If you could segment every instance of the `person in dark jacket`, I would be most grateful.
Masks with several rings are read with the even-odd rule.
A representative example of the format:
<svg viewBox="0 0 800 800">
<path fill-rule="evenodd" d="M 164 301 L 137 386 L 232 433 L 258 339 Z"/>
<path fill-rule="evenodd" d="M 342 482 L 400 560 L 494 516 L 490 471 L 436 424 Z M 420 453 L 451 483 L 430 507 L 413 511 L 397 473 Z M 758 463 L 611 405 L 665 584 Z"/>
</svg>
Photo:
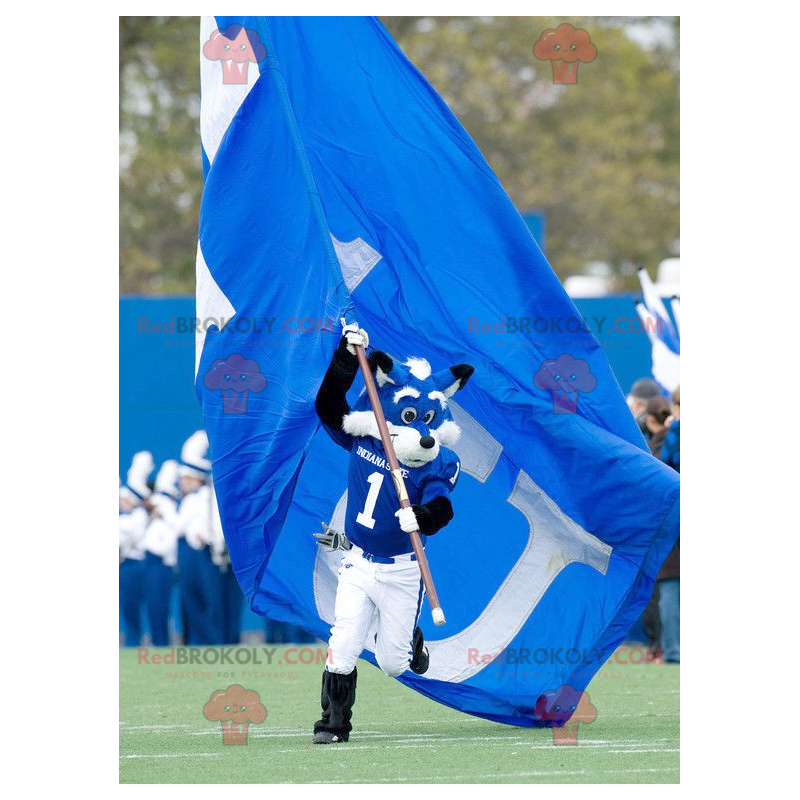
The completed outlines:
<svg viewBox="0 0 800 800">
<path fill-rule="evenodd" d="M 671 412 L 670 402 L 660 394 L 646 400 L 643 413 L 641 418 L 647 433 L 646 437 L 648 445 L 653 456 L 659 459 L 668 429 L 666 424 Z M 664 643 L 663 618 L 661 611 L 662 600 L 660 574 L 650 600 L 643 616 L 643 626 L 648 642 L 648 646 L 656 659 L 660 648 L 663 653 Z M 668 594 L 672 590 L 667 586 Z"/>
<path fill-rule="evenodd" d="M 669 425 L 662 445 L 660 457 L 667 464 L 680 473 L 680 387 L 677 387 L 672 394 L 672 398 L 671 417 L 666 421 Z"/>
<path fill-rule="evenodd" d="M 660 458 L 660 452 L 668 430 L 666 423 L 667 419 L 670 417 L 671 409 L 669 401 L 661 396 L 651 398 L 647 402 L 645 412 L 645 424 L 650 434 L 648 445 L 652 454 L 657 458 Z"/>
<path fill-rule="evenodd" d="M 680 538 L 675 545 L 664 563 L 657 577 L 659 590 L 659 613 L 661 628 L 661 640 L 663 660 L 668 663 L 680 663 Z M 680 473 L 680 386 L 672 394 L 671 422 L 666 430 L 660 453 L 661 460 Z"/>
<path fill-rule="evenodd" d="M 641 378 L 634 382 L 627 397 L 627 401 L 629 408 L 645 438 L 645 440 L 649 440 L 651 434 L 646 424 L 646 406 L 648 401 L 653 398 L 661 396 L 661 390 L 658 384 L 653 380 L 649 378 Z"/>
</svg>

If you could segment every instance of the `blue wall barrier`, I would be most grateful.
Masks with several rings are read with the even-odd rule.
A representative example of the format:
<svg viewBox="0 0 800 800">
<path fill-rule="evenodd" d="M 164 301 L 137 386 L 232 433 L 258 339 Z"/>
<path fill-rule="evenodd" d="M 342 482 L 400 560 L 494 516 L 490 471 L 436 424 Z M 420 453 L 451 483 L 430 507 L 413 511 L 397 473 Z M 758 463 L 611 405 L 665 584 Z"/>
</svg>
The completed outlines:
<svg viewBox="0 0 800 800">
<path fill-rule="evenodd" d="M 143 449 L 151 450 L 157 465 L 168 458 L 178 458 L 182 444 L 192 432 L 202 427 L 202 417 L 193 389 L 196 333 L 191 325 L 195 314 L 194 297 L 172 297 L 156 298 L 126 297 L 120 299 L 120 411 L 119 474 L 123 479 L 134 452 Z M 614 295 L 609 297 L 575 300 L 576 305 L 586 324 L 605 349 L 614 372 L 623 390 L 627 392 L 635 379 L 650 375 L 650 346 L 635 309 L 633 295 Z M 474 335 L 465 329 L 465 336 Z M 565 331 L 565 342 L 570 338 Z"/>
</svg>

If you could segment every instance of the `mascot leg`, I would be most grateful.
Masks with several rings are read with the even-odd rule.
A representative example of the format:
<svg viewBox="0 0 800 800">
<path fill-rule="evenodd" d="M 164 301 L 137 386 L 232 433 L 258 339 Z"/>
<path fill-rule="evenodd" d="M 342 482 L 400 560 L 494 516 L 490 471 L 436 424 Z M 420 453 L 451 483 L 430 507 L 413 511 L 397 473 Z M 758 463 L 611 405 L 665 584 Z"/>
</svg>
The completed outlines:
<svg viewBox="0 0 800 800">
<path fill-rule="evenodd" d="M 356 676 L 356 662 L 363 649 L 375 612 L 375 605 L 368 592 L 372 586 L 373 577 L 354 555 L 347 554 L 344 558 L 340 568 L 335 607 L 335 620 L 329 643 L 326 668 L 322 680 L 322 718 L 314 724 L 314 743 L 320 744 L 347 741 L 352 727 L 350 721 L 355 700 Z"/>
<path fill-rule="evenodd" d="M 341 741 L 346 742 L 352 729 L 351 720 L 356 693 L 357 669 L 354 667 L 351 673 L 345 675 L 327 671 L 323 672 L 321 694 L 322 718 L 314 724 L 314 743 L 321 744 L 327 744 Z"/>
<path fill-rule="evenodd" d="M 411 667 L 420 674 L 427 670 L 427 653 L 425 649 L 421 630 L 417 627 L 422 601 L 425 594 L 417 563 L 408 561 L 379 567 L 379 575 L 381 590 L 378 608 L 378 627 L 375 651 L 376 660 L 384 673 L 392 677 L 399 676 Z"/>
</svg>

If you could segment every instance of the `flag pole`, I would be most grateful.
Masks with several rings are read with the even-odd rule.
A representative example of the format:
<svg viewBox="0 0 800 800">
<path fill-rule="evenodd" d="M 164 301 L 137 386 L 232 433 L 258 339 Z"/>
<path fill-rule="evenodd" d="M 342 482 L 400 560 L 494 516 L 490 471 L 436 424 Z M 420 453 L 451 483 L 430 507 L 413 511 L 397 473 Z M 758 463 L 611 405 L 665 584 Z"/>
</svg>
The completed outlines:
<svg viewBox="0 0 800 800">
<path fill-rule="evenodd" d="M 374 379 L 368 363 L 364 348 L 360 345 L 354 345 L 356 355 L 366 387 L 368 396 L 376 419 L 380 436 L 401 508 L 411 507 L 400 467 L 391 439 L 379 399 Z M 445 624 L 445 616 L 439 602 L 432 575 L 418 531 L 412 531 L 409 535 L 431 608 L 431 613 L 434 624 L 438 626 Z"/>
</svg>

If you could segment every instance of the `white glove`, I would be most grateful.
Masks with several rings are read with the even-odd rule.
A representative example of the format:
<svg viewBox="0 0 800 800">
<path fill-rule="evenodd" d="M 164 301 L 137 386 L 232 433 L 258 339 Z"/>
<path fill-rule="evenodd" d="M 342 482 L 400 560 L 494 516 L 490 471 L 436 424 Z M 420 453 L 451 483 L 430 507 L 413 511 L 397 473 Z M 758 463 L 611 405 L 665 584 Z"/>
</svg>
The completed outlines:
<svg viewBox="0 0 800 800">
<path fill-rule="evenodd" d="M 364 329 L 360 329 L 357 322 L 345 324 L 343 319 L 343 323 L 342 332 L 347 341 L 347 349 L 353 356 L 356 353 L 355 346 L 360 345 L 366 349 L 369 343 L 369 338 L 367 333 Z"/>
<path fill-rule="evenodd" d="M 331 528 L 324 522 L 322 522 L 323 532 L 313 534 L 318 544 L 324 548 L 331 551 L 340 550 L 348 550 L 352 548 L 352 545 L 344 533 Z"/>
<path fill-rule="evenodd" d="M 399 509 L 395 514 L 399 521 L 401 529 L 406 533 L 417 532 L 419 531 L 419 525 L 415 513 L 411 507 Z"/>
</svg>

